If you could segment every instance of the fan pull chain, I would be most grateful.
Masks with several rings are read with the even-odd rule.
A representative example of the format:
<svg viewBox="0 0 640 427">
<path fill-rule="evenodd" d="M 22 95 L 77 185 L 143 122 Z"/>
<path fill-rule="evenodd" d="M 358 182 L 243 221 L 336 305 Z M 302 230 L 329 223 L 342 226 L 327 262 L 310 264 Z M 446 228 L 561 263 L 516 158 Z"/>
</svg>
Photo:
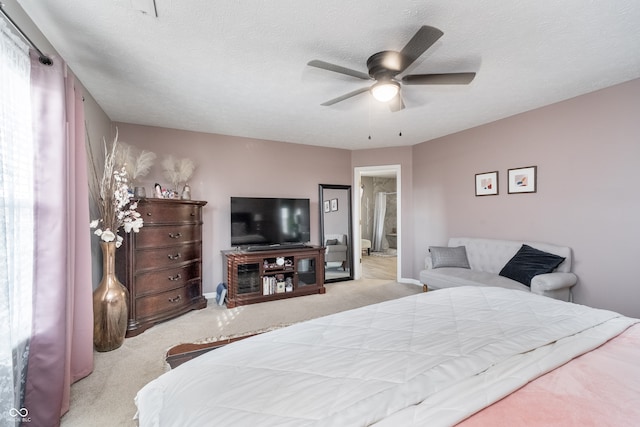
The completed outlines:
<svg viewBox="0 0 640 427">
<path fill-rule="evenodd" d="M 371 122 L 372 110 L 371 106 L 372 104 L 371 97 L 369 97 L 368 104 L 369 108 L 368 114 L 369 112 L 368 117 L 369 133 L 368 140 L 370 140 L 372 139 L 371 134 Z"/>
</svg>

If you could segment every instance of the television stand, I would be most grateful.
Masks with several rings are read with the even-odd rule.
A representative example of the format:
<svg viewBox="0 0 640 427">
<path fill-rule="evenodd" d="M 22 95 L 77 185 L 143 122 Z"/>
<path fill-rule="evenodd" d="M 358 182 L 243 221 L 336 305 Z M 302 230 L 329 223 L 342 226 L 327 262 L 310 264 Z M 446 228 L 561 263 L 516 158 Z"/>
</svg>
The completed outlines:
<svg viewBox="0 0 640 427">
<path fill-rule="evenodd" d="M 324 282 L 324 247 L 301 245 L 294 248 L 288 245 L 283 245 L 275 249 L 255 251 L 238 249 L 221 251 L 226 261 L 227 293 L 227 307 L 232 308 L 237 306 L 305 295 L 325 293 Z"/>
</svg>

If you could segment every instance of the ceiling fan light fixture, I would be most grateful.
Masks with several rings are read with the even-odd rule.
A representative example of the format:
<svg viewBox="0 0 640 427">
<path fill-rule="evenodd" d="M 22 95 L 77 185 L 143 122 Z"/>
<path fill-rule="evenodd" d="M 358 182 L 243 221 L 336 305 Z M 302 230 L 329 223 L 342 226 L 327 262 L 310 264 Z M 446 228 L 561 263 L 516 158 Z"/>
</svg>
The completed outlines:
<svg viewBox="0 0 640 427">
<path fill-rule="evenodd" d="M 381 81 L 375 84 L 371 88 L 371 93 L 375 99 L 381 102 L 387 102 L 393 99 L 398 93 L 400 89 L 400 84 L 394 81 L 386 80 L 388 81 Z"/>
</svg>

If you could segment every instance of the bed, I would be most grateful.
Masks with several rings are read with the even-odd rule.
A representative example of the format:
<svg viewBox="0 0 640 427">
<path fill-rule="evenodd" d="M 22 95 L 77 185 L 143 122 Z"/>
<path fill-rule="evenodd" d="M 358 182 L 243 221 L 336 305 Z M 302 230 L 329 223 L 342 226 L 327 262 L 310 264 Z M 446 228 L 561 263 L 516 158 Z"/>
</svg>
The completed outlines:
<svg viewBox="0 0 640 427">
<path fill-rule="evenodd" d="M 640 327 L 637 319 L 516 290 L 496 288 L 460 287 L 419 294 L 315 319 L 249 338 L 210 352 L 167 372 L 141 389 L 136 397 L 139 426 L 241 426 L 428 426 L 530 425 L 572 425 L 586 425 L 580 420 L 604 420 L 596 425 L 640 425 L 640 385 Z M 588 396 L 579 395 L 585 389 L 592 390 Z"/>
</svg>

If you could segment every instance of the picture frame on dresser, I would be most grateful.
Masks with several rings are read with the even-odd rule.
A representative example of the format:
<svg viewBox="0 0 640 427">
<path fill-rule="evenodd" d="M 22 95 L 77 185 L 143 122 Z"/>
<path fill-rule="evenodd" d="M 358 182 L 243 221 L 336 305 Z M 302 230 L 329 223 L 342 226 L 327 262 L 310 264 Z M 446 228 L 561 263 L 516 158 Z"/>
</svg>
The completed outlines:
<svg viewBox="0 0 640 427">
<path fill-rule="evenodd" d="M 138 233 L 125 233 L 122 247 L 116 251 L 116 275 L 129 291 L 127 337 L 135 336 L 156 324 L 176 317 L 192 310 L 204 308 L 208 305 L 202 289 L 202 232 L 203 220 L 202 209 L 208 202 L 188 200 L 150 198 L 138 200 L 138 210 L 145 223 Z"/>
</svg>

